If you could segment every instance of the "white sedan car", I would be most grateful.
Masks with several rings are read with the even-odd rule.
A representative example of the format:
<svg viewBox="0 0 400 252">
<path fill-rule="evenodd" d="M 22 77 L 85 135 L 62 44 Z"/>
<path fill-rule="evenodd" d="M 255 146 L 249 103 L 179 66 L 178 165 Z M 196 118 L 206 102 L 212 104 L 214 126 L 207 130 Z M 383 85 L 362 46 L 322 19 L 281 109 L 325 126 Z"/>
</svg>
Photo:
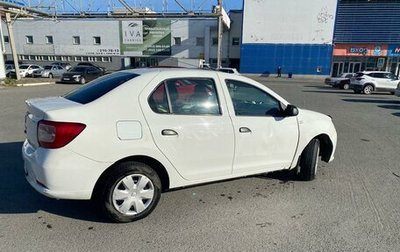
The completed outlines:
<svg viewBox="0 0 400 252">
<path fill-rule="evenodd" d="M 101 77 L 64 96 L 27 100 L 26 129 L 27 138 L 23 145 L 24 166 L 27 180 L 37 191 L 47 196 L 60 199 L 72 199 L 93 200 L 106 216 L 117 222 L 135 221 L 148 215 L 156 206 L 163 191 L 203 183 L 281 170 L 292 170 L 301 180 L 313 180 L 316 173 L 319 158 L 326 162 L 333 161 L 337 138 L 336 131 L 330 117 L 319 113 L 297 108 L 265 86 L 251 79 L 242 76 L 213 71 L 181 69 L 139 69 L 119 72 Z"/>
</svg>

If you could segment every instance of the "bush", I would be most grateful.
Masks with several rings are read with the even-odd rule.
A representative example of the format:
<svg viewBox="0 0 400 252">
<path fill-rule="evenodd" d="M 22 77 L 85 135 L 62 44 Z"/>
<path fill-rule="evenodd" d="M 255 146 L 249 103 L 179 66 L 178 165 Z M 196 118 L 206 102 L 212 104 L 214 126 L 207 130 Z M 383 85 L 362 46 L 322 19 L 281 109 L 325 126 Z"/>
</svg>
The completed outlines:
<svg viewBox="0 0 400 252">
<path fill-rule="evenodd" d="M 4 81 L 4 85 L 9 86 L 15 86 L 16 84 L 16 79 L 10 78 L 5 78 Z"/>
</svg>

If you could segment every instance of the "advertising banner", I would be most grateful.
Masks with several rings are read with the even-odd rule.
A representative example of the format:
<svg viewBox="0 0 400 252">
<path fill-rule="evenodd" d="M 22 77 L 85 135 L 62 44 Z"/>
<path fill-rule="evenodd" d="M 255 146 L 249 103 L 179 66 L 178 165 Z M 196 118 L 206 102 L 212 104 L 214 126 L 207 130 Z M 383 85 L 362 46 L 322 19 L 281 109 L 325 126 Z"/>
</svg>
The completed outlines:
<svg viewBox="0 0 400 252">
<path fill-rule="evenodd" d="M 171 56 L 171 20 L 137 20 L 135 21 L 120 21 L 121 53 L 122 55 L 131 56 L 139 56 L 154 55 Z"/>
<path fill-rule="evenodd" d="M 386 45 L 372 44 L 336 44 L 334 47 L 333 51 L 333 55 L 336 56 L 386 56 L 388 52 L 388 46 Z"/>
<path fill-rule="evenodd" d="M 398 44 L 391 44 L 393 45 L 389 45 L 387 56 L 394 57 L 400 57 L 400 45 Z"/>
</svg>

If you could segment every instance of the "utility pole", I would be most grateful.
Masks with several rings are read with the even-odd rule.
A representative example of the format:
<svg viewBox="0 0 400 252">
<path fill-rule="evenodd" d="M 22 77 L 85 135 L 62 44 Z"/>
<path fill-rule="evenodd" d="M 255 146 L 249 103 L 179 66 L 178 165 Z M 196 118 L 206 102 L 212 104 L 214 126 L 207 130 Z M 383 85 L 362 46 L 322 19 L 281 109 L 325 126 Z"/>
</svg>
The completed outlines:
<svg viewBox="0 0 400 252">
<path fill-rule="evenodd" d="M 218 0 L 218 6 L 217 10 L 218 16 L 218 37 L 217 56 L 217 68 L 220 68 L 221 66 L 222 48 L 223 29 L 222 20 L 222 0 Z"/>
<path fill-rule="evenodd" d="M 8 30 L 10 45 L 13 59 L 14 63 L 15 71 L 16 75 L 16 79 L 19 80 L 21 79 L 20 74 L 18 60 L 15 44 L 14 34 L 13 31 L 12 22 L 11 18 L 10 13 L 6 12 L 6 22 Z"/>
</svg>

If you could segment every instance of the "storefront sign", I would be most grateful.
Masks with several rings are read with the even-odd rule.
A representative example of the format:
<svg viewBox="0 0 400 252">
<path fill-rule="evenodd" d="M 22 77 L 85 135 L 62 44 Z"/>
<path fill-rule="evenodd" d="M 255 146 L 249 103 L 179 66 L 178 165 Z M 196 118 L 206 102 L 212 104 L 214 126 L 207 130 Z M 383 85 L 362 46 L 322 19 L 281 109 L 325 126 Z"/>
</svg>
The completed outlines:
<svg viewBox="0 0 400 252">
<path fill-rule="evenodd" d="M 388 52 L 388 54 L 386 55 L 393 57 L 399 57 L 400 55 L 400 45 L 398 44 L 391 44 L 393 45 L 389 45 Z"/>
<path fill-rule="evenodd" d="M 158 55 L 164 55 L 168 56 L 171 55 L 171 20 L 142 20 L 140 21 L 120 21 L 121 50 L 121 54 L 129 56 Z"/>
<path fill-rule="evenodd" d="M 388 46 L 386 45 L 363 44 L 362 44 L 338 44 L 334 46 L 333 53 L 334 56 L 386 56 L 386 55 L 388 51 Z"/>
</svg>

